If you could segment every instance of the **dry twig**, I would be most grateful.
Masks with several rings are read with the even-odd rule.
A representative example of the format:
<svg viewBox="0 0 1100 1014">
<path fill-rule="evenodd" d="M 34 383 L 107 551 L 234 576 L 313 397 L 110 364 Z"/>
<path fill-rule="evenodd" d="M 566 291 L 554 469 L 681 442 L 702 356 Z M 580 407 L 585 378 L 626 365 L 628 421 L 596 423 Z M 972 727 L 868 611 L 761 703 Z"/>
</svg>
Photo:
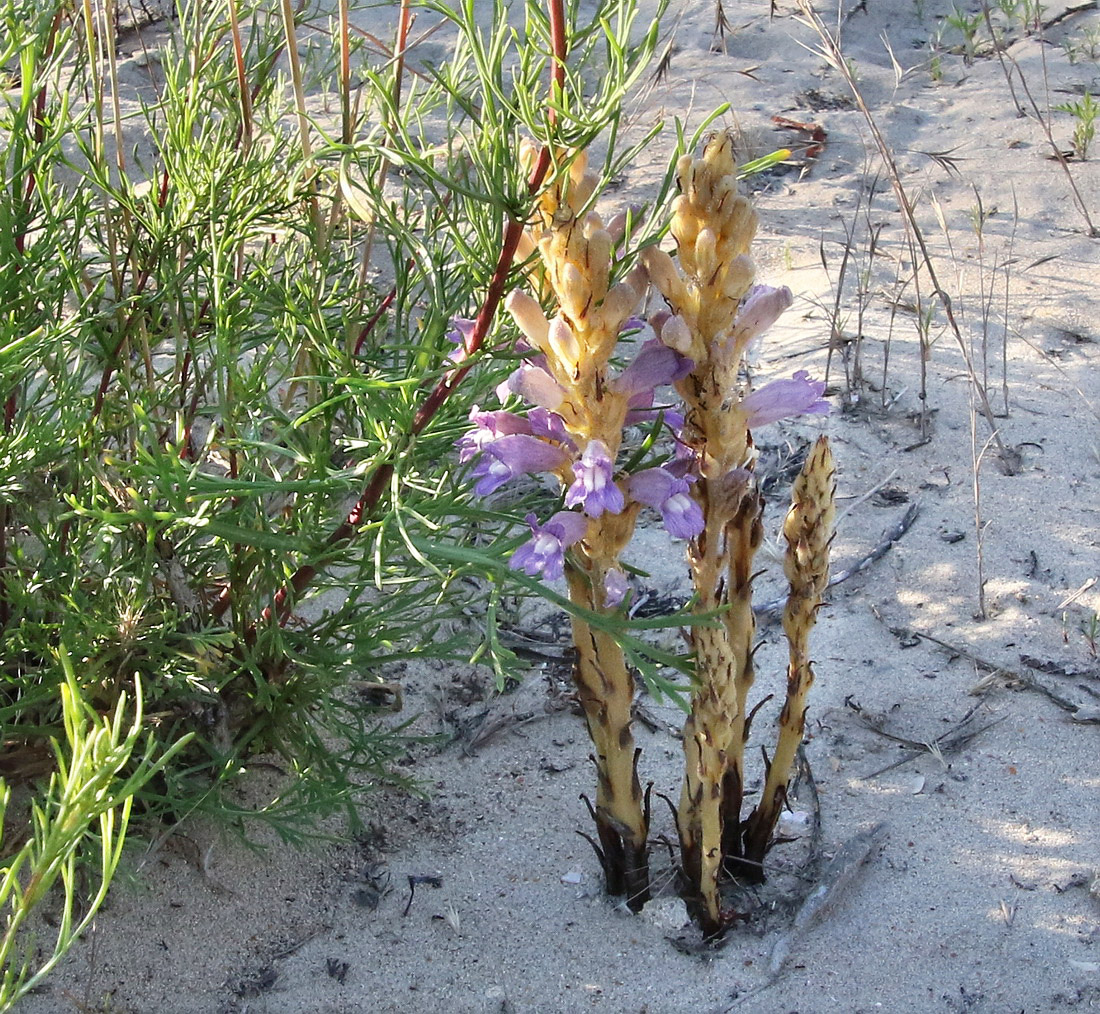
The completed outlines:
<svg viewBox="0 0 1100 1014">
<path fill-rule="evenodd" d="M 1044 695 L 1060 708 L 1070 713 L 1073 721 L 1082 724 L 1100 724 L 1100 707 L 1092 706 L 1069 698 L 1060 690 L 1034 675 L 994 664 L 976 655 L 967 649 L 946 642 L 932 635 L 916 630 L 910 630 L 912 635 L 933 643 L 953 654 L 967 659 L 994 675 L 1019 684 Z"/>
</svg>

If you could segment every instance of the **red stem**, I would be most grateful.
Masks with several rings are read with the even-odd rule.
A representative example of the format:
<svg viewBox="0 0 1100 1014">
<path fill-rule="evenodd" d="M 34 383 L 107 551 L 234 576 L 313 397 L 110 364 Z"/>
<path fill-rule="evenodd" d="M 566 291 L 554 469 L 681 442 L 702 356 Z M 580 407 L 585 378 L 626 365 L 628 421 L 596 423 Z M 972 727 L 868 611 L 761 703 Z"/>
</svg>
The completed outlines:
<svg viewBox="0 0 1100 1014">
<path fill-rule="evenodd" d="M 357 338 L 353 353 L 356 358 L 360 355 L 362 346 L 388 308 L 392 305 L 397 295 L 397 288 L 395 284 L 383 299 L 373 315 L 367 321 L 361 329 Z M 415 263 L 411 257 L 406 264 L 406 270 L 411 271 Z"/>
<path fill-rule="evenodd" d="M 11 521 L 9 505 L 4 505 L 0 510 L 0 630 L 6 628 L 11 618 L 11 611 L 2 579 L 8 563 L 8 547 L 7 530 Z M 22 267 L 22 258 L 25 252 L 28 227 L 32 217 L 31 202 L 37 183 L 36 171 L 32 168 L 28 170 L 24 188 L 23 217 L 13 241 L 20 259 L 14 264 L 14 270 L 17 275 Z M 41 147 L 45 133 L 44 114 L 47 95 L 46 85 L 42 84 L 35 98 L 33 139 L 36 147 Z M 3 408 L 3 424 L 5 433 L 10 433 L 16 417 L 18 406 L 18 383 L 9 393 Z M 43 53 L 44 59 L 48 60 L 52 55 L 64 8 L 60 4 L 53 19 Z"/>
<path fill-rule="evenodd" d="M 473 357 L 483 343 L 506 289 L 508 277 L 525 223 L 511 218 L 506 228 L 497 262 L 471 335 L 466 346 L 467 357 Z M 394 471 L 394 463 L 388 460 L 377 467 L 356 503 L 340 525 L 332 531 L 325 541 L 326 550 L 354 537 L 355 531 L 376 506 Z M 472 362 L 451 371 L 439 381 L 418 409 L 409 428 L 409 437 L 420 434 L 473 366 Z M 261 614 L 261 622 L 269 622 L 275 614 L 281 626 L 288 620 L 295 599 L 316 577 L 319 568 L 311 563 L 300 566 Z M 548 0 L 553 52 L 551 75 L 551 97 L 565 85 L 566 25 L 563 0 Z M 550 167 L 551 155 L 545 147 L 528 179 L 528 192 L 532 197 L 538 192 Z M 212 605 L 214 619 L 222 618 L 233 598 L 227 585 Z"/>
<path fill-rule="evenodd" d="M 400 106 L 405 59 L 408 37 L 412 22 L 412 17 L 410 9 L 410 0 L 401 0 L 400 16 L 395 51 L 395 78 L 393 99 L 393 107 L 396 111 Z"/>
</svg>

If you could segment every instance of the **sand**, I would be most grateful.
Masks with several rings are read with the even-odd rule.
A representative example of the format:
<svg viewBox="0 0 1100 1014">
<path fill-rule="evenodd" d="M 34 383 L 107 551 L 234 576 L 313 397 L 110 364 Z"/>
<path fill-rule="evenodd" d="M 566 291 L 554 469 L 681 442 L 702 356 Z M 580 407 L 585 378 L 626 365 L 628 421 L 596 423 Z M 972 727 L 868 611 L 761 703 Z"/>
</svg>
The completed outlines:
<svg viewBox="0 0 1100 1014">
<path fill-rule="evenodd" d="M 669 893 L 635 917 L 603 895 L 581 794 L 595 789 L 585 730 L 569 702 L 566 660 L 536 660 L 521 687 L 496 696 L 488 673 L 469 667 L 408 667 L 404 711 L 419 732 L 448 734 L 447 745 L 417 748 L 412 768 L 427 798 L 380 790 L 365 805 L 366 832 L 354 839 L 334 823 L 333 840 L 302 851 L 273 842 L 259 855 L 218 829 L 193 820 L 154 852 L 137 853 L 91 933 L 23 1012 L 326 1014 L 399 1011 L 544 1012 L 1049 1012 L 1100 1008 L 1100 665 L 1087 623 L 1100 609 L 1100 299 L 1096 285 L 1100 240 L 1091 238 L 1037 120 L 1018 116 L 998 59 L 943 53 L 935 80 L 928 46 L 950 5 L 886 0 L 844 5 L 843 46 L 924 228 L 968 353 L 987 380 L 1000 437 L 1017 462 L 1006 475 L 974 409 L 963 353 L 939 312 L 926 365 L 929 440 L 920 440 L 921 366 L 910 288 L 898 291 L 909 261 L 903 223 L 867 127 L 838 74 L 802 46 L 816 41 L 785 1 L 770 21 L 765 0 L 723 0 L 730 32 L 714 37 L 714 4 L 698 0 L 668 17 L 677 43 L 669 72 L 631 106 L 636 130 L 659 117 L 695 122 L 723 100 L 737 111 L 721 119 L 767 148 L 805 145 L 807 134 L 774 127 L 773 115 L 822 126 L 825 146 L 799 170 L 751 184 L 762 223 L 756 250 L 760 280 L 792 287 L 797 301 L 766 339 L 754 371 L 758 382 L 803 369 L 824 376 L 843 245 L 854 247 L 838 308 L 851 370 L 858 341 L 866 383 L 857 402 L 848 397 L 842 349 L 830 361 L 832 416 L 770 427 L 759 439 L 775 461 L 827 431 L 838 459 L 841 520 L 833 557 L 837 572 L 860 561 L 915 509 L 911 525 L 879 559 L 831 590 L 813 640 L 817 672 L 805 749 L 819 795 L 820 841 L 811 849 L 800 822 L 814 807 L 805 789 L 787 826 L 801 839 L 774 849 L 775 873 L 752 918 L 714 950 L 686 952 L 675 945 L 685 923 L 682 903 Z M 1037 38 L 1014 28 L 1009 49 L 1042 109 L 1100 85 L 1097 60 L 1064 51 L 1100 29 L 1096 8 L 1072 11 Z M 675 798 L 681 767 L 676 708 L 641 697 L 655 728 L 638 725 L 642 778 Z M 866 844 L 812 924 L 792 936 L 794 907 L 816 883 L 797 876 L 812 857 L 825 864 L 853 841 Z M 681 549 L 648 529 L 631 553 L 650 573 L 639 587 L 656 596 L 687 594 Z M 609 208 L 652 190 L 669 156 L 660 142 L 647 149 L 605 201 Z M 778 627 L 762 623 L 757 698 L 781 690 L 784 647 Z M 672 885 L 672 817 L 655 802 L 654 865 L 661 883 Z M 1100 222 L 1100 162 L 1069 163 L 1088 213 Z M 565 650 L 562 620 L 545 609 L 527 612 L 525 625 L 560 637 L 548 654 Z M 786 494 L 782 483 L 770 496 L 767 524 L 774 539 Z M 1069 150 L 1073 118 L 1052 112 L 1055 141 Z M 771 739 L 774 711 L 763 711 L 750 756 Z M 773 562 L 757 588 L 762 600 L 780 592 Z M 977 509 L 972 457 L 983 449 Z M 1046 21 L 1081 5 L 1047 4 Z M 980 537 L 985 615 L 978 599 Z M 257 773 L 257 794 L 275 776 Z M 835 24 L 835 5 L 818 5 Z"/>
</svg>

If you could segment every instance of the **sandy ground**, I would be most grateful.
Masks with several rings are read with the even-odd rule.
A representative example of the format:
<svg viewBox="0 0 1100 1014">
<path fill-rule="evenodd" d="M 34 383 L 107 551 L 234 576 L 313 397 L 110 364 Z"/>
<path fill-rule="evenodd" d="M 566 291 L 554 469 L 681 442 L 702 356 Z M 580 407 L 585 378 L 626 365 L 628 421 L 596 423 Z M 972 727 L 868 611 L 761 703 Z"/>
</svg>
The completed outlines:
<svg viewBox="0 0 1100 1014">
<path fill-rule="evenodd" d="M 868 383 L 858 404 L 847 398 L 843 352 L 831 359 L 832 416 L 759 434 L 773 461 L 791 454 L 822 428 L 834 439 L 843 511 L 833 562 L 838 572 L 860 560 L 916 507 L 916 520 L 880 560 L 832 589 L 814 638 L 817 669 L 806 748 L 820 803 L 822 863 L 880 822 L 886 825 L 813 926 L 792 937 L 793 906 L 815 885 L 798 877 L 812 850 L 804 839 L 774 850 L 775 874 L 752 919 L 712 953 L 686 953 L 675 946 L 684 906 L 670 895 L 634 917 L 603 897 L 580 794 L 594 789 L 586 735 L 568 700 L 568 663 L 554 657 L 537 662 L 521 688 L 496 697 L 488 674 L 472 669 L 408 669 L 405 707 L 419 731 L 452 734 L 445 749 L 419 749 L 415 769 L 430 797 L 372 796 L 365 835 L 302 853 L 276 845 L 257 856 L 207 826 L 192 824 L 117 887 L 94 932 L 22 1012 L 105 1011 L 141 1014 L 456 1011 L 1041 1012 L 1100 1008 L 1100 665 L 1087 623 L 1100 609 L 1100 299 L 1096 287 L 1100 240 L 1090 239 L 1036 119 L 1018 117 L 998 59 L 944 53 L 934 81 L 928 45 L 950 5 L 887 0 L 845 5 L 844 43 L 867 101 L 897 159 L 977 369 L 986 369 L 1002 441 L 1020 455 L 1018 474 L 1006 475 L 986 450 L 976 519 L 970 391 L 961 350 L 938 314 L 926 374 L 932 439 L 919 442 L 920 366 L 910 291 L 897 288 L 909 257 L 895 201 L 880 171 L 866 124 L 836 73 L 800 45 L 815 41 L 785 2 L 770 21 L 765 0 L 723 0 L 731 30 L 715 45 L 713 3 L 697 0 L 672 16 L 677 44 L 669 72 L 636 106 L 638 129 L 658 116 L 697 119 L 723 100 L 733 103 L 739 127 L 765 147 L 805 145 L 806 135 L 774 128 L 773 115 L 821 125 L 828 137 L 805 167 L 754 185 L 762 226 L 756 252 L 761 280 L 791 286 L 798 298 L 760 352 L 757 379 L 823 372 L 845 235 L 854 248 L 839 306 L 850 370 L 858 345 Z M 1100 88 L 1097 60 L 1063 50 L 1100 31 L 1100 10 L 1078 10 L 1048 27 L 1045 44 L 1014 28 L 1010 50 L 1042 108 Z M 681 769 L 676 710 L 641 697 L 654 728 L 638 725 L 643 780 L 675 796 Z M 681 551 L 650 530 L 634 551 L 654 595 L 687 594 Z M 668 152 L 655 145 L 640 158 L 608 202 L 644 194 L 663 170 Z M 784 648 L 776 626 L 763 624 L 757 694 L 780 690 Z M 1070 163 L 1088 212 L 1100 222 L 1100 162 Z M 656 803 L 654 865 L 671 882 L 672 817 Z M 544 612 L 527 620 L 545 635 L 564 631 L 560 619 Z M 1053 112 L 1055 140 L 1068 150 L 1072 117 Z M 984 558 L 986 616 L 979 616 L 978 533 Z M 767 515 L 773 538 L 784 508 L 781 484 Z M 770 743 L 773 712 L 764 711 L 756 737 Z M 779 593 L 772 572 L 758 583 L 762 600 Z M 778 976 L 769 971 L 777 947 L 790 949 Z M 1076 5 L 1048 4 L 1047 21 Z M 927 153 L 950 153 L 955 172 Z M 977 450 L 989 435 L 979 419 Z M 562 654 L 564 634 L 546 653 Z"/>
</svg>

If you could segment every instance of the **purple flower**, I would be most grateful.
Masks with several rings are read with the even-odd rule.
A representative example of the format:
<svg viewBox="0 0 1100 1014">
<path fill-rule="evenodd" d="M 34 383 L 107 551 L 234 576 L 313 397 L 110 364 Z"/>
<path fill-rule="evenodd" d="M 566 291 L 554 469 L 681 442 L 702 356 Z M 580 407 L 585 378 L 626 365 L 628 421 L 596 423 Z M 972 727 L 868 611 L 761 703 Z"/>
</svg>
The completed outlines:
<svg viewBox="0 0 1100 1014">
<path fill-rule="evenodd" d="M 475 492 L 482 496 L 487 495 L 520 474 L 558 470 L 569 462 L 571 456 L 559 447 L 528 434 L 519 433 L 502 436 L 482 448 L 482 453 L 472 475 L 479 480 L 475 486 Z"/>
<path fill-rule="evenodd" d="M 686 376 L 694 367 L 693 361 L 683 356 L 657 339 L 651 339 L 645 343 L 629 366 L 609 385 L 612 390 L 631 396 L 652 390 L 661 385 L 672 383 Z"/>
<path fill-rule="evenodd" d="M 739 310 L 733 326 L 734 332 L 739 340 L 745 341 L 761 333 L 771 326 L 793 301 L 791 290 L 785 286 L 775 288 L 764 285 L 755 285 L 748 292 Z"/>
<path fill-rule="evenodd" d="M 462 436 L 457 442 L 460 452 L 460 462 L 466 462 L 472 459 L 490 443 L 505 435 L 516 434 L 531 434 L 535 429 L 527 419 L 506 411 L 482 411 L 475 405 L 469 415 L 470 421 L 476 427 Z"/>
<path fill-rule="evenodd" d="M 767 384 L 745 397 L 740 407 L 746 413 L 748 427 L 763 426 L 783 418 L 806 414 L 827 414 L 830 409 L 829 403 L 822 397 L 825 387 L 824 381 L 812 381 L 806 371 L 797 371 L 792 379 L 775 381 Z"/>
<path fill-rule="evenodd" d="M 469 319 L 455 317 L 451 322 L 455 329 L 446 333 L 446 339 L 458 347 L 449 353 L 448 360 L 457 366 L 464 361 L 469 353 L 468 344 L 474 333 L 476 321 Z"/>
<path fill-rule="evenodd" d="M 677 477 L 663 467 L 642 470 L 629 478 L 629 493 L 637 501 L 660 510 L 666 529 L 674 538 L 692 538 L 703 532 L 704 520 L 701 508 L 689 494 L 690 483 L 686 477 Z"/>
<path fill-rule="evenodd" d="M 568 489 L 565 500 L 566 508 L 580 504 L 585 513 L 594 518 L 598 518 L 606 511 L 615 514 L 621 513 L 624 507 L 623 494 L 613 480 L 614 465 L 607 447 L 602 441 L 592 440 L 585 449 L 579 461 L 573 463 L 574 482 Z"/>
<path fill-rule="evenodd" d="M 625 425 L 637 425 L 656 418 L 659 414 L 663 414 L 663 421 L 674 433 L 678 433 L 684 425 L 684 417 L 679 411 L 669 408 L 653 408 L 654 392 L 650 390 L 641 392 L 630 397 L 628 404 L 628 410 L 625 417 Z"/>
<path fill-rule="evenodd" d="M 537 436 L 556 441 L 575 452 L 576 447 L 565 426 L 564 421 L 561 416 L 544 408 L 536 407 L 528 411 L 527 420 L 530 425 L 530 432 Z"/>
<path fill-rule="evenodd" d="M 615 568 L 606 572 L 604 580 L 604 607 L 611 609 L 617 608 L 622 603 L 628 589 L 627 579 L 622 570 Z"/>
<path fill-rule="evenodd" d="M 533 533 L 532 538 L 515 551 L 509 561 L 509 568 L 523 571 L 532 577 L 542 574 L 546 580 L 556 580 L 564 574 L 564 550 L 584 537 L 588 523 L 582 515 L 569 511 L 562 511 L 552 516 L 545 525 L 539 526 L 535 514 L 528 514 L 525 518 Z"/>
<path fill-rule="evenodd" d="M 547 371 L 539 366 L 528 363 L 524 363 L 496 388 L 497 396 L 502 402 L 506 400 L 509 394 L 515 394 L 532 404 L 554 411 L 562 402 L 566 392 Z"/>
</svg>

